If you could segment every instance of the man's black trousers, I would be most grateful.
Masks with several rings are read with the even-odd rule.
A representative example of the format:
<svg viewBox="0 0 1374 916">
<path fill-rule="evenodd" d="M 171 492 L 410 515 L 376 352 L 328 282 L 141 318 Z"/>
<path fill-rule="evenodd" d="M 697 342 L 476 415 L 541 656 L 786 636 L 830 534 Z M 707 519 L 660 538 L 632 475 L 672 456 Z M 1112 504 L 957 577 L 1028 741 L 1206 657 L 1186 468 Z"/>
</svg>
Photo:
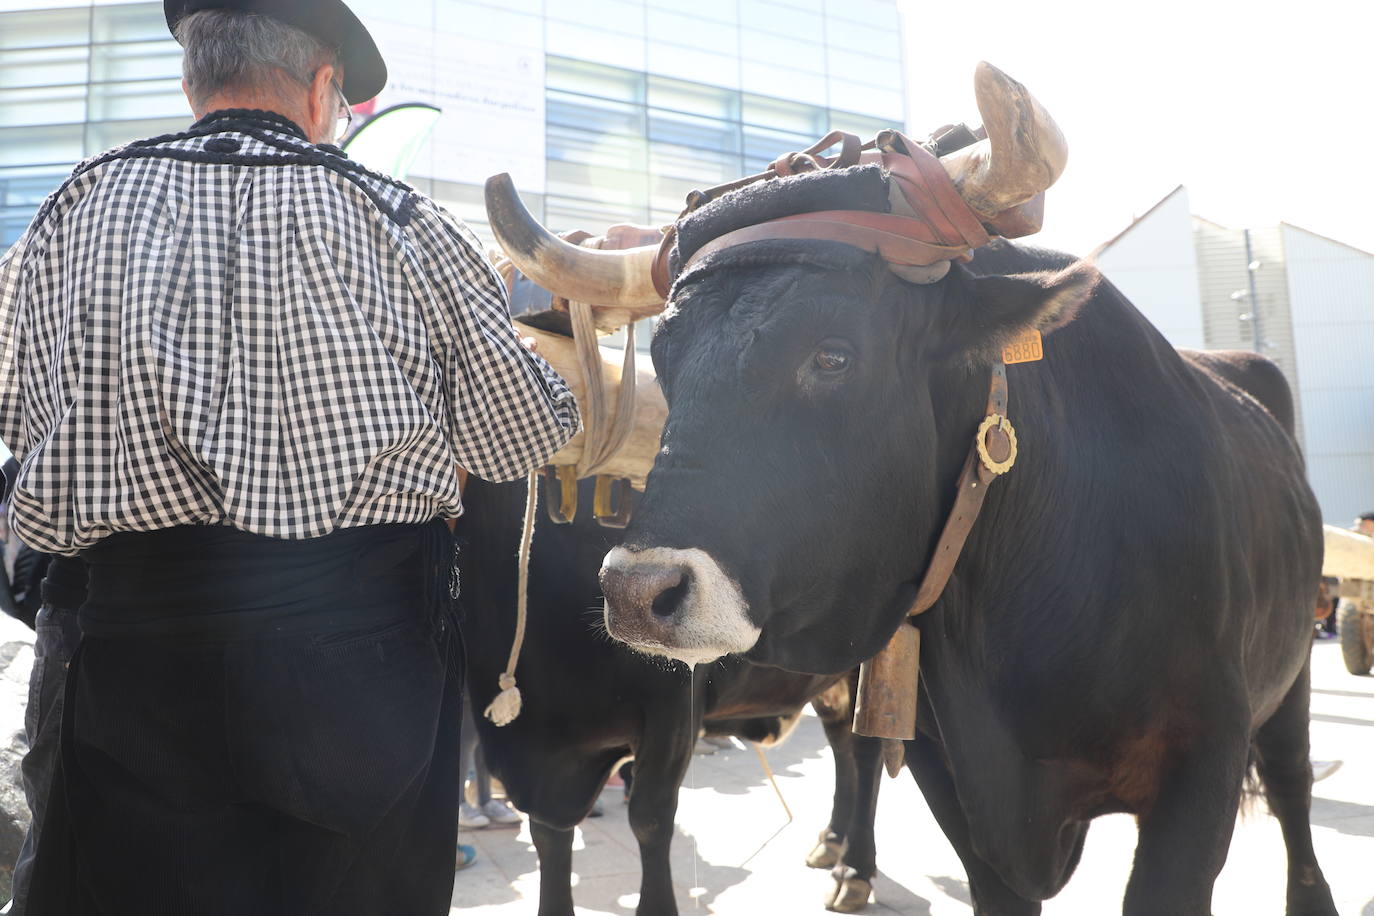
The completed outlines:
<svg viewBox="0 0 1374 916">
<path fill-rule="evenodd" d="M 345 536 L 260 562 L 260 550 L 278 546 L 211 538 L 207 580 L 229 594 L 180 611 L 163 599 L 135 608 L 126 603 L 134 568 L 167 543 L 115 544 L 114 558 L 90 551 L 91 596 L 82 612 L 83 640 L 71 667 L 63 726 L 61 804 L 49 804 L 63 824 L 45 823 L 30 912 L 48 914 L 291 914 L 445 914 L 451 904 L 459 780 L 457 758 L 461 708 L 461 653 L 443 587 L 450 542 L 432 526 L 385 526 L 385 530 Z M 184 597 L 199 573 L 174 572 L 158 557 L 170 585 L 158 594 Z M 230 583 L 235 573 L 256 577 L 256 584 Z"/>
</svg>

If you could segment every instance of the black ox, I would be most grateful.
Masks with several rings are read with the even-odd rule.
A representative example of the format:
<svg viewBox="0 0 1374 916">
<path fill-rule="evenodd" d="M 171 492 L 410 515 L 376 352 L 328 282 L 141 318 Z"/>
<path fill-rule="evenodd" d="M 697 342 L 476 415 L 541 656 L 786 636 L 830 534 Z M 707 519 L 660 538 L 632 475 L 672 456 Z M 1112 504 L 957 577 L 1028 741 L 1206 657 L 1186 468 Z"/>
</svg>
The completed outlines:
<svg viewBox="0 0 1374 916">
<path fill-rule="evenodd" d="M 764 241 L 716 253 L 678 278 L 652 353 L 670 410 L 661 450 L 624 548 L 609 554 L 602 574 L 609 631 L 650 651 L 700 661 L 729 653 L 795 671 L 840 672 L 879 651 L 902 621 L 953 500 L 952 490 L 987 399 L 989 366 L 1007 340 L 1029 327 L 1047 329 L 1043 360 L 1009 367 L 1010 410 L 1022 447 L 1014 470 L 995 482 L 942 599 L 922 618 L 919 737 L 905 745 L 906 761 L 966 869 L 978 914 L 1034 914 L 1069 881 L 1093 818 L 1114 811 L 1137 815 L 1139 838 L 1124 913 L 1205 916 L 1227 851 L 1248 765 L 1255 764 L 1289 855 L 1288 914 L 1335 916 L 1332 899 L 1313 852 L 1309 822 L 1308 706 L 1311 605 L 1320 570 L 1321 525 L 1285 407 L 1288 395 L 1275 368 L 1261 362 L 1228 371 L 1233 379 L 1253 379 L 1275 412 L 1199 360 L 1180 354 L 1092 267 L 1048 251 L 996 242 L 931 285 L 904 283 L 874 256 L 832 241 Z M 719 233 L 710 220 L 739 225 L 741 202 L 726 196 L 679 226 L 679 249 Z"/>
<path fill-rule="evenodd" d="M 517 673 L 525 702 L 520 716 L 502 728 L 479 716 L 494 697 L 511 643 L 517 582 L 514 546 L 518 543 L 525 496 L 523 484 L 494 485 L 471 478 L 464 499 L 467 512 L 458 524 L 468 682 L 486 760 L 516 806 L 527 813 L 540 867 L 539 916 L 572 916 L 572 829 L 587 815 L 616 762 L 633 753 L 635 777 L 628 818 L 641 852 L 640 915 L 667 916 L 677 912 L 669 863 L 678 793 L 699 729 L 770 744 L 786 735 L 804 704 L 813 699 L 836 757 L 836 787 L 831 822 L 808 863 L 835 869 L 836 886 L 829 905 L 849 912 L 866 904 L 876 868 L 872 829 L 880 766 L 878 742 L 851 735 L 850 678 L 800 675 L 730 659 L 695 670 L 642 655 L 608 639 L 602 627 L 597 573 L 604 554 L 619 542 L 620 532 L 600 527 L 585 510 L 569 526 L 539 522 L 531 558 L 527 633 Z M 591 481 L 582 484 L 581 505 L 592 504 Z"/>
<path fill-rule="evenodd" d="M 830 137 L 769 167 L 774 180 L 739 182 L 692 196 L 667 262 L 652 248 L 613 258 L 584 256 L 508 206 L 491 223 L 517 263 L 578 276 L 573 298 L 634 307 L 674 282 L 652 352 L 670 414 L 636 522 L 602 567 L 608 631 L 643 650 L 699 663 L 732 654 L 798 672 L 837 672 L 880 652 L 920 609 L 920 660 L 883 650 L 879 688 L 864 694 L 865 721 L 899 734 L 906 724 L 884 716 L 921 686 L 917 737 L 902 748 L 925 797 L 966 867 L 978 914 L 1032 914 L 1072 876 L 1092 818 L 1108 812 L 1133 812 L 1140 829 L 1125 913 L 1205 916 L 1228 846 L 1248 766 L 1253 763 L 1287 843 L 1289 916 L 1335 916 L 1311 843 L 1308 744 L 1311 608 L 1320 573 L 1322 531 L 1292 427 L 1291 396 L 1271 363 L 1179 353 L 1088 263 L 987 237 L 1025 234 L 1039 226 L 1038 199 L 1067 161 L 1063 135 L 1025 87 L 984 63 L 974 77 L 986 134 L 944 128 L 925 145 L 882 131 L 867 155 L 854 139 Z M 1002 407 L 996 367 L 1006 345 L 1032 328 L 1047 332 L 1042 360 L 1009 367 L 1010 411 Z M 1016 423 L 1022 451 L 1010 475 L 987 483 L 1011 450 L 1003 412 Z M 975 431 L 986 418 L 985 453 L 962 474 Z M 987 495 L 980 518 L 955 489 Z M 940 532 L 963 531 L 978 518 L 961 552 Z M 832 141 L 841 149 L 832 160 L 817 151 Z M 938 569 L 938 588 L 917 586 Z"/>
</svg>

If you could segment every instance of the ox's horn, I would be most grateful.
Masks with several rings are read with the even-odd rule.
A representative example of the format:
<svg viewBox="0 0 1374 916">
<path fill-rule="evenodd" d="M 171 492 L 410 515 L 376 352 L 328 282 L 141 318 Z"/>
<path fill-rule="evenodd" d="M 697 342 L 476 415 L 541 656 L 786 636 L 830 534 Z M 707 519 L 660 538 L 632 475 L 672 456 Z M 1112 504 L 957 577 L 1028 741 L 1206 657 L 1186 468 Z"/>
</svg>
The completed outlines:
<svg viewBox="0 0 1374 916">
<path fill-rule="evenodd" d="M 497 240 L 519 270 L 538 285 L 561 297 L 598 306 L 646 310 L 663 304 L 664 298 L 656 291 L 652 278 L 652 266 L 658 250 L 658 245 L 608 251 L 580 247 L 569 243 L 549 232 L 531 215 L 520 200 L 509 175 L 504 173 L 488 178 L 485 188 L 486 207 L 491 228 Z"/>
<path fill-rule="evenodd" d="M 980 62 L 975 73 L 975 91 L 987 138 L 943 157 L 941 163 L 964 199 L 972 209 L 987 218 L 1031 199 L 1054 183 L 1063 170 L 1067 157 L 1067 147 L 1063 136 L 1054 121 L 1024 86 L 987 62 Z"/>
</svg>

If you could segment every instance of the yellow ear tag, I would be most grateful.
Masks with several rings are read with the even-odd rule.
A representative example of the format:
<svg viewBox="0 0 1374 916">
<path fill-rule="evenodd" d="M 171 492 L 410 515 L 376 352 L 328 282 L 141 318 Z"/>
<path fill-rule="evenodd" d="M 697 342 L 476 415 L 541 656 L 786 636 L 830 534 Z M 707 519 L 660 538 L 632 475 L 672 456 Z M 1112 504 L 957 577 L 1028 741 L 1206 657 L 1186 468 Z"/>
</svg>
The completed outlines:
<svg viewBox="0 0 1374 916">
<path fill-rule="evenodd" d="M 1023 333 L 1002 349 L 1002 360 L 1006 365 L 1037 361 L 1044 358 L 1042 335 L 1040 331 L 1033 329 Z"/>
</svg>

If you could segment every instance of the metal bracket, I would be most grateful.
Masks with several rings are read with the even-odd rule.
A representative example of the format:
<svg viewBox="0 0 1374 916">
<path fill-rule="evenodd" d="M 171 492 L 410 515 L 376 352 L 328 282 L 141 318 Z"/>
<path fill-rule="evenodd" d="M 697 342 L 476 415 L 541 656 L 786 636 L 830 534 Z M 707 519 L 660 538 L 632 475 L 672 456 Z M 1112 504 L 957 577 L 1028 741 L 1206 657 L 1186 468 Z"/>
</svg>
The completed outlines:
<svg viewBox="0 0 1374 916">
<path fill-rule="evenodd" d="M 545 504 L 548 517 L 554 524 L 571 524 L 576 517 L 578 506 L 578 494 L 576 468 L 570 465 L 544 467 L 541 473 L 544 480 Z"/>
<path fill-rule="evenodd" d="M 628 525 L 632 513 L 627 480 L 601 475 L 596 477 L 594 495 L 594 515 L 598 523 L 604 527 L 622 529 Z"/>
</svg>

